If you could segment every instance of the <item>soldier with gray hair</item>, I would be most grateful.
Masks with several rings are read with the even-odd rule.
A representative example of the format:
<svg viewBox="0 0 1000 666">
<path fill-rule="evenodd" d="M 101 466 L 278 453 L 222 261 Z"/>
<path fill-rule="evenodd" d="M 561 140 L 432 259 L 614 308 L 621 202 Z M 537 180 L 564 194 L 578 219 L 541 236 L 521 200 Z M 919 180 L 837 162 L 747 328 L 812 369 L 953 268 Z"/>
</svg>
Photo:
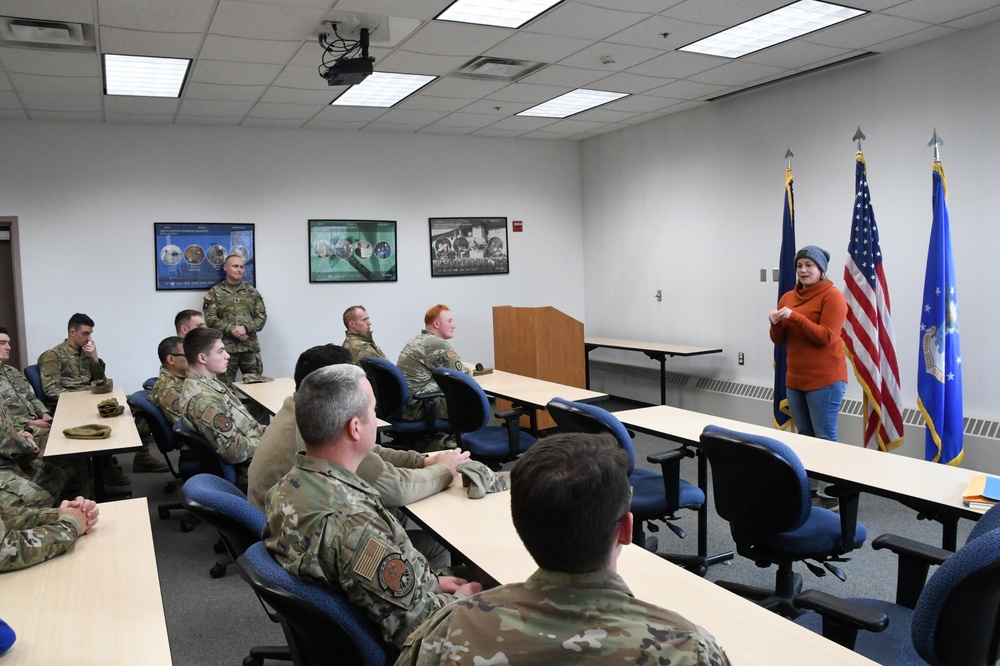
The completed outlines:
<svg viewBox="0 0 1000 666">
<path fill-rule="evenodd" d="M 629 456 L 607 435 L 572 433 L 545 438 L 529 449 L 516 464 L 511 475 L 511 514 L 517 533 L 539 568 L 525 583 L 504 585 L 457 601 L 434 614 L 408 638 L 396 665 L 431 664 L 603 663 L 727 665 L 730 661 L 709 633 L 675 613 L 636 599 L 615 569 L 622 548 L 631 543 L 633 518 L 629 510 L 631 493 L 627 475 Z"/>
<path fill-rule="evenodd" d="M 266 523 L 262 533 L 265 544 L 285 570 L 308 581 L 329 586 L 342 592 L 380 627 L 383 639 L 397 650 L 414 628 L 434 611 L 457 598 L 483 590 L 481 584 L 450 576 L 436 576 L 391 512 L 385 507 L 377 490 L 356 474 L 359 464 L 374 448 L 377 424 L 374 393 L 364 373 L 358 366 L 342 364 L 321 368 L 307 375 L 296 393 L 295 419 L 307 451 L 296 454 L 294 468 L 268 492 L 265 501 Z"/>
</svg>

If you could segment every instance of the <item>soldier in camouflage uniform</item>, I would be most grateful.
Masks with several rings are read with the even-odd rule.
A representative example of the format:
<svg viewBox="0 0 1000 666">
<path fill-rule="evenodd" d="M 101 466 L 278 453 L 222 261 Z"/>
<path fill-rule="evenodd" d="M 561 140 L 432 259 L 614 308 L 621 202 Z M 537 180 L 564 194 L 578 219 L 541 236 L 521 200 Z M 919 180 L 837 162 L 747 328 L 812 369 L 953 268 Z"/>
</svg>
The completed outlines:
<svg viewBox="0 0 1000 666">
<path fill-rule="evenodd" d="M 365 308 L 359 304 L 347 309 L 343 315 L 343 320 L 346 330 L 343 346 L 352 354 L 352 363 L 357 363 L 363 357 L 370 356 L 382 359 L 387 358 L 381 349 L 374 343 L 370 318 Z"/>
<path fill-rule="evenodd" d="M 0 506 L 46 508 L 53 507 L 64 490 L 67 480 L 65 472 L 57 466 L 44 462 L 39 458 L 40 451 L 32 437 L 31 433 L 17 427 L 4 407 L 0 405 Z"/>
<path fill-rule="evenodd" d="M 44 394 L 53 399 L 63 392 L 89 390 L 96 386 L 106 384 L 105 362 L 99 358 L 95 342 L 91 337 L 94 325 L 93 320 L 85 314 L 77 313 L 70 318 L 68 326 L 68 337 L 64 342 L 54 348 L 42 353 L 38 360 L 39 371 Z"/>
<path fill-rule="evenodd" d="M 730 663 L 711 635 L 677 614 L 636 599 L 615 569 L 622 547 L 631 543 L 633 518 L 629 511 L 631 492 L 627 475 L 629 457 L 610 436 L 573 433 L 541 439 L 520 458 L 511 475 L 511 515 L 518 534 L 539 568 L 525 583 L 504 585 L 458 601 L 433 614 L 407 640 L 396 665 L 471 664 L 593 664 L 616 663 L 720 666 Z"/>
<path fill-rule="evenodd" d="M 184 340 L 184 349 L 189 368 L 181 391 L 180 412 L 185 425 L 192 431 L 204 436 L 222 459 L 236 467 L 238 487 L 245 492 L 247 488 L 247 470 L 263 431 L 260 425 L 249 413 L 230 388 L 216 378 L 225 371 L 229 357 L 222 342 L 222 332 L 211 328 L 199 328 L 189 332 Z"/>
<path fill-rule="evenodd" d="M 31 386 L 20 372 L 8 364 L 11 348 L 10 335 L 7 329 L 0 327 L 0 403 L 7 411 L 16 428 L 30 432 L 39 448 L 43 452 L 51 426 L 52 416 L 47 407 L 38 399 Z"/>
<path fill-rule="evenodd" d="M 316 370 L 306 377 L 296 395 L 295 418 L 307 452 L 297 454 L 295 467 L 268 492 L 265 500 L 267 520 L 263 532 L 264 542 L 282 566 L 297 577 L 341 591 L 378 625 L 386 643 L 398 648 L 412 629 L 432 612 L 459 596 L 481 591 L 481 585 L 452 577 L 434 575 L 423 556 L 414 548 L 402 526 L 384 505 L 377 491 L 354 473 L 362 459 L 373 449 L 376 433 L 375 398 L 362 370 L 354 365 L 333 365 Z"/>
<path fill-rule="evenodd" d="M 59 508 L 41 509 L 0 507 L 0 572 L 22 569 L 49 560 L 68 550 L 78 537 L 88 533 L 98 521 L 99 509 L 93 501 L 78 497 L 71 501 L 63 501 Z"/>
<path fill-rule="evenodd" d="M 422 420 L 424 416 L 423 403 L 413 396 L 420 393 L 441 391 L 432 376 L 433 370 L 439 367 L 446 367 L 471 375 L 471 369 L 466 367 L 448 342 L 453 337 L 455 328 L 450 310 L 444 305 L 438 304 L 425 313 L 425 329 L 406 344 L 400 354 L 397 364 L 406 379 L 410 395 L 403 416 L 403 420 L 414 421 Z M 436 418 L 447 419 L 447 408 L 443 396 L 435 401 Z"/>
<path fill-rule="evenodd" d="M 148 398 L 153 404 L 160 408 L 171 424 L 181 419 L 180 404 L 182 389 L 188 367 L 187 361 L 184 355 L 183 338 L 176 336 L 170 336 L 161 341 L 158 347 L 158 354 L 161 364 L 157 380 L 149 393 Z"/>
<path fill-rule="evenodd" d="M 238 370 L 245 375 L 251 374 L 262 375 L 263 370 L 257 333 L 266 323 L 267 315 L 263 299 L 256 289 L 243 281 L 244 261 L 239 255 L 230 255 L 226 260 L 223 267 L 227 278 L 210 289 L 203 299 L 204 318 L 207 326 L 222 331 L 224 344 L 230 358 L 226 372 L 220 373 L 219 380 L 229 387 L 234 381 Z"/>
</svg>

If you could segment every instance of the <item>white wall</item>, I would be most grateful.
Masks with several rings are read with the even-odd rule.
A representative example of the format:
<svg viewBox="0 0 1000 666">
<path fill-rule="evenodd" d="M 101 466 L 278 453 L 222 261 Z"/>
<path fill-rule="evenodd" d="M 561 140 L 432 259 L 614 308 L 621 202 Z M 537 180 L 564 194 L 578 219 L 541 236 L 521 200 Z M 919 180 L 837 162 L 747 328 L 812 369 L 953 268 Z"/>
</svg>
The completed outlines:
<svg viewBox="0 0 1000 666">
<path fill-rule="evenodd" d="M 775 267 L 780 246 L 786 146 L 794 150 L 797 245 L 817 244 L 831 251 L 830 276 L 841 287 L 853 202 L 855 147 L 851 139 L 859 122 L 869 139 L 863 145 L 890 290 L 905 406 L 916 406 L 918 322 L 931 221 L 931 149 L 926 145 L 935 126 L 945 142 L 941 154 L 946 173 L 958 288 L 966 415 L 1000 418 L 1000 405 L 995 400 L 1000 372 L 995 335 L 1000 326 L 993 274 L 1000 245 L 997 112 L 1000 107 L 1000 22 L 985 27 L 792 80 L 584 142 L 583 151 L 587 333 L 724 347 L 725 354 L 669 361 L 675 371 L 769 385 L 773 379 L 772 352 L 766 317 L 777 296 L 775 282 L 760 283 L 759 269 Z M 600 351 L 593 357 L 641 365 L 642 356 Z M 852 376 L 847 396 L 860 398 L 859 386 Z M 657 288 L 665 290 L 662 304 L 652 297 Z M 739 351 L 746 353 L 746 366 L 736 365 Z"/>
<path fill-rule="evenodd" d="M 155 291 L 153 222 L 255 222 L 258 286 L 265 298 L 270 319 L 260 336 L 266 374 L 290 376 L 298 354 L 311 345 L 343 341 L 342 311 L 351 304 L 364 303 L 372 316 L 376 340 L 393 360 L 407 340 L 421 329 L 424 310 L 440 301 L 452 306 L 458 328 L 453 344 L 466 361 L 493 363 L 492 305 L 554 305 L 576 318 L 583 319 L 580 146 L 572 143 L 297 130 L 2 122 L 0 126 L 0 215 L 17 215 L 20 222 L 28 360 L 64 339 L 68 315 L 81 310 L 96 319 L 95 339 L 112 377 L 129 391 L 157 369 L 156 344 L 172 331 L 172 316 L 182 308 L 201 308 L 202 291 Z M 398 282 L 373 284 L 309 284 L 307 226 L 309 218 L 396 219 L 399 250 Z M 433 216 L 501 216 L 524 221 L 524 233 L 509 234 L 511 274 L 504 276 L 430 278 L 428 219 Z"/>
</svg>

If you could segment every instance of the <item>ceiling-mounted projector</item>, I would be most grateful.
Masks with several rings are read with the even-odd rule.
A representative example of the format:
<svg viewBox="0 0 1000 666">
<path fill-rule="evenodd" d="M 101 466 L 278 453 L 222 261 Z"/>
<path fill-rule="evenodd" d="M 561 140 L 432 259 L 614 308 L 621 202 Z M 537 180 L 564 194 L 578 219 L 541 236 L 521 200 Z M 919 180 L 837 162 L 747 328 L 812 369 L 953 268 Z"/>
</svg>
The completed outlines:
<svg viewBox="0 0 1000 666">
<path fill-rule="evenodd" d="M 373 66 L 374 58 L 369 57 L 343 58 L 335 61 L 333 65 L 320 74 L 326 80 L 329 86 L 348 86 L 358 84 L 373 73 Z"/>
</svg>

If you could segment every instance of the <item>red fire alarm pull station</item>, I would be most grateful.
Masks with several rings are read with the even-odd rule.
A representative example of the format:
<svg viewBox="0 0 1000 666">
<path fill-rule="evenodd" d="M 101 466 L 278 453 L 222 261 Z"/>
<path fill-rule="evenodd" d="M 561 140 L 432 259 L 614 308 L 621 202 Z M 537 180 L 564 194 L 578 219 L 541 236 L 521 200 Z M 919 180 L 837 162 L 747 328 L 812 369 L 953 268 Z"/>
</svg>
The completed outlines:
<svg viewBox="0 0 1000 666">
<path fill-rule="evenodd" d="M 512 223 L 512 232 L 522 232 L 523 228 L 523 222 L 519 220 L 513 220 Z"/>
</svg>

